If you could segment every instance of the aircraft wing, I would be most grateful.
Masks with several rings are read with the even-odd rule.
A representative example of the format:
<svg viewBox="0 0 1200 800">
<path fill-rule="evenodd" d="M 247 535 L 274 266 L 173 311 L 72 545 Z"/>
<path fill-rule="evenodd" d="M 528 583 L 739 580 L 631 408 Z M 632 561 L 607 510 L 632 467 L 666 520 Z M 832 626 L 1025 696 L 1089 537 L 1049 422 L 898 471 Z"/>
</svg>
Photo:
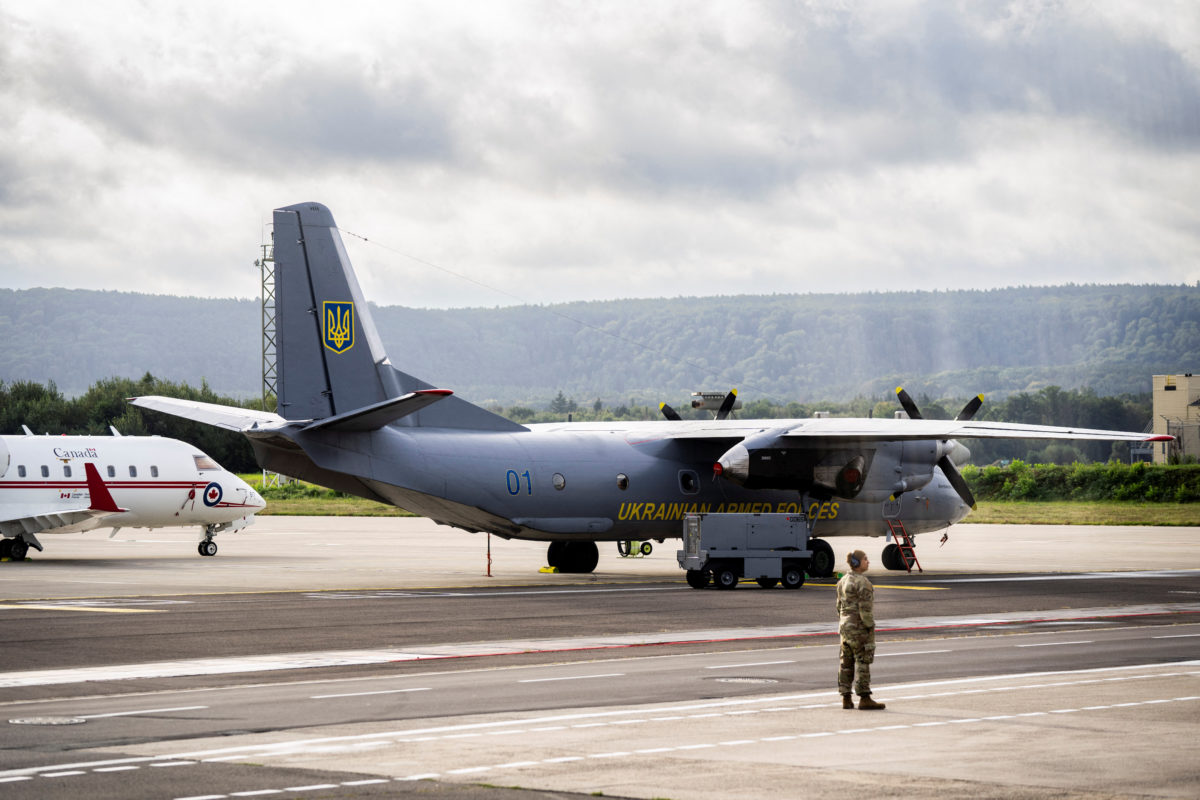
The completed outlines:
<svg viewBox="0 0 1200 800">
<path fill-rule="evenodd" d="M 275 413 L 209 403 L 159 396 L 143 396 L 126 399 L 134 405 L 177 416 L 237 432 L 243 432 L 260 428 L 270 428 L 279 427 L 289 421 Z"/>
<path fill-rule="evenodd" d="M 81 501 L 75 506 L 5 506 L 6 516 L 0 520 L 0 533 L 9 537 L 34 534 L 46 531 L 65 531 L 86 529 L 91 520 L 125 512 L 129 510 L 117 506 L 93 463 L 86 462 L 85 469 L 90 498 L 87 502 Z"/>
<path fill-rule="evenodd" d="M 826 437 L 836 439 L 863 440 L 908 440 L 990 438 L 1009 439 L 1044 439 L 1120 441 L 1170 441 L 1172 437 L 1146 433 L 985 421 L 934 420 L 924 419 L 856 419 L 824 418 L 804 421 L 780 432 L 788 438 Z"/>
<path fill-rule="evenodd" d="M 1148 433 L 982 421 L 910 419 L 832 418 L 815 418 L 802 420 L 779 420 L 777 425 L 772 425 L 772 420 L 759 419 L 750 424 L 744 421 L 706 421 L 669 423 L 656 429 L 661 438 L 703 440 L 738 440 L 767 434 L 792 440 L 810 440 L 813 444 L 847 442 L 965 439 L 976 438 L 1090 440 L 1115 441 L 1169 441 L 1172 437 Z"/>
</svg>

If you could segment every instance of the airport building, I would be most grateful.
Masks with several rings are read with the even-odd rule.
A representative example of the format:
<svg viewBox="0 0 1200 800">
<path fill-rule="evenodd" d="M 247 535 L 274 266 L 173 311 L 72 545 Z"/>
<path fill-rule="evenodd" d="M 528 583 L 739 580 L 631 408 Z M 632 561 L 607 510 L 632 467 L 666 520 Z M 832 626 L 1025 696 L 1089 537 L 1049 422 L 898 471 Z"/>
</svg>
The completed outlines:
<svg viewBox="0 0 1200 800">
<path fill-rule="evenodd" d="M 1200 376 L 1186 373 L 1178 375 L 1153 375 L 1153 433 L 1157 435 L 1170 435 L 1176 437 L 1174 442 L 1153 443 L 1153 461 L 1157 464 L 1169 463 L 1174 455 L 1183 460 L 1189 456 L 1200 460 Z"/>
</svg>

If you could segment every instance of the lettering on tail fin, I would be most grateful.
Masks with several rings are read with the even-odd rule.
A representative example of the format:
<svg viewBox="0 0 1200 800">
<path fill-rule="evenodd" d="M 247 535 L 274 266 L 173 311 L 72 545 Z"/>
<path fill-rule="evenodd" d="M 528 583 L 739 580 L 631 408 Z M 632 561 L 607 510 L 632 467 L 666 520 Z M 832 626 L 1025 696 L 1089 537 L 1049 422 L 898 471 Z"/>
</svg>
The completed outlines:
<svg viewBox="0 0 1200 800">
<path fill-rule="evenodd" d="M 323 339 L 325 347 L 334 352 L 340 354 L 346 352 L 354 346 L 354 315 L 353 302 L 345 301 L 323 301 Z"/>
</svg>

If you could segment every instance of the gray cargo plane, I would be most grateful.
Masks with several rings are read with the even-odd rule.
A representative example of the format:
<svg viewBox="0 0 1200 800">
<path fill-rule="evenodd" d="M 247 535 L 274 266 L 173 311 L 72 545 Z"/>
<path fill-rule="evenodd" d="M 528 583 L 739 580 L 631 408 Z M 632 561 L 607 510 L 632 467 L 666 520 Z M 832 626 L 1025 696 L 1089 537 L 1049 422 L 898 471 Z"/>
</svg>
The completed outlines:
<svg viewBox="0 0 1200 800">
<path fill-rule="evenodd" d="M 422 514 L 442 524 L 514 538 L 548 541 L 548 563 L 564 572 L 591 573 L 598 562 L 597 542 L 679 538 L 683 514 L 697 512 L 809 512 L 813 536 L 886 535 L 885 516 L 899 516 L 913 534 L 942 528 L 964 517 L 975 501 L 956 468 L 969 456 L 960 438 L 1009 438 L 1156 441 L 1165 438 L 1139 433 L 974 421 L 975 400 L 952 421 L 924 420 L 904 392 L 899 392 L 910 419 L 729 419 L 727 412 L 711 420 L 518 424 L 394 368 L 385 352 L 330 211 L 318 203 L 304 203 L 274 210 L 278 402 L 276 414 L 156 396 L 132 398 L 134 404 L 244 433 L 263 468 Z M 835 567 L 832 547 L 815 537 L 807 573 L 827 577 Z"/>
</svg>

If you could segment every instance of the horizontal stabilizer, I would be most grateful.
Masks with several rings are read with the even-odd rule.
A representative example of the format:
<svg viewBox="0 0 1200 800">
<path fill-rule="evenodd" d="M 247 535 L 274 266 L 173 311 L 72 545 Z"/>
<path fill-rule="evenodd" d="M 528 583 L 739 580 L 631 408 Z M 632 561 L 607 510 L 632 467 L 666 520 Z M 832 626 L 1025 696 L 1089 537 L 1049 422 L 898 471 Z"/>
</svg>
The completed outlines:
<svg viewBox="0 0 1200 800">
<path fill-rule="evenodd" d="M 376 430 L 389 423 L 409 415 L 451 395 L 453 391 L 442 389 L 429 389 L 411 392 L 396 398 L 374 404 L 352 411 L 318 420 L 306 426 L 303 431 L 313 431 L 366 432 Z"/>
</svg>

